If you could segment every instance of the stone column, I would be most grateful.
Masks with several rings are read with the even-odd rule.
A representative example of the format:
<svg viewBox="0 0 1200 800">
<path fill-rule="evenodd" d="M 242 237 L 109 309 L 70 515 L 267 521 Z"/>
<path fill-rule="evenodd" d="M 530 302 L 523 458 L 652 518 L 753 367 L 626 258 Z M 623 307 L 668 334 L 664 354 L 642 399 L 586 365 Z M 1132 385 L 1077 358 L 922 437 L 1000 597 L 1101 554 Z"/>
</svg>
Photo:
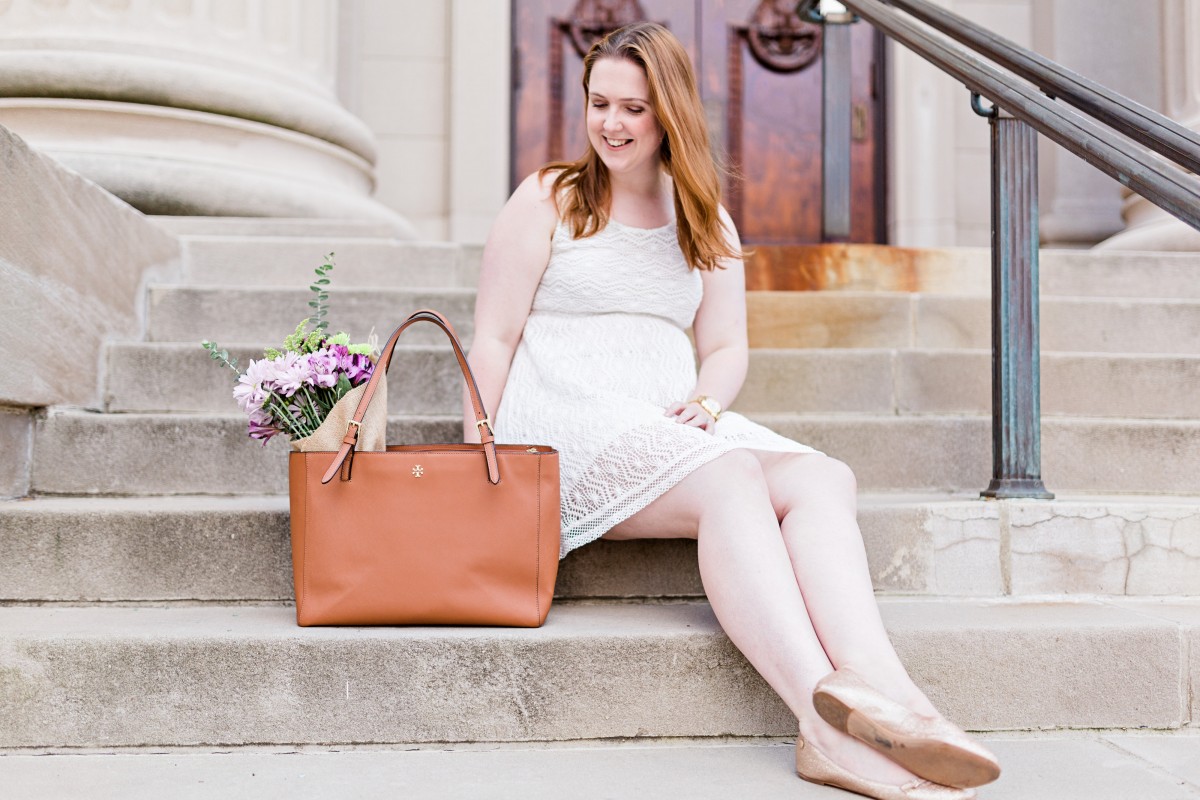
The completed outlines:
<svg viewBox="0 0 1200 800">
<path fill-rule="evenodd" d="M 375 150 L 370 130 L 337 102 L 336 92 L 338 0 L 0 0 L 0 124 L 146 213 L 161 214 L 369 218 L 392 223 L 400 235 L 412 235 L 409 223 L 371 199 Z"/>
<path fill-rule="evenodd" d="M 1033 49 L 1074 71 L 1152 108 L 1160 108 L 1162 93 L 1162 68 L 1156 59 L 1146 57 L 1161 50 L 1161 10 L 1159 2 L 1127 3 L 1097 3 L 1092 0 L 1054 0 L 1032 4 Z M 1042 245 L 1088 247 L 1125 229 L 1121 208 L 1127 191 L 1119 183 L 1045 137 L 1039 137 L 1041 231 Z"/>
<path fill-rule="evenodd" d="M 889 243 L 909 247 L 942 247 L 955 245 L 958 216 L 953 168 L 947 164 L 947 154 L 955 153 L 955 103 L 966 103 L 968 94 L 938 69 L 902 46 L 890 41 L 888 130 L 891 138 L 889 156 Z"/>
<path fill-rule="evenodd" d="M 1200 131 L 1200 4 L 1192 0 L 1163 0 L 1162 17 L 1162 62 L 1164 89 L 1164 114 L 1190 129 Z M 1126 199 L 1123 214 L 1128 227 L 1124 231 L 1101 243 L 1098 248 L 1119 250 L 1200 251 L 1200 233 L 1137 195 L 1129 194 Z"/>
</svg>

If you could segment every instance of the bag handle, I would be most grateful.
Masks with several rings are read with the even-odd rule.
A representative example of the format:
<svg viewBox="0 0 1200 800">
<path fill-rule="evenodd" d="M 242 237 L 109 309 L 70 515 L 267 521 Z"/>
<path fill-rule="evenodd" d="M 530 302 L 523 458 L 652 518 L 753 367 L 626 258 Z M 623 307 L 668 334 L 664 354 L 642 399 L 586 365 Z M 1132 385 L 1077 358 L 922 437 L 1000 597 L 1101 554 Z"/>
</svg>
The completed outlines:
<svg viewBox="0 0 1200 800">
<path fill-rule="evenodd" d="M 499 483 L 500 476 L 491 420 L 484 409 L 475 379 L 451 323 L 440 313 L 425 308 L 412 313 L 407 320 L 396 329 L 382 349 L 380 358 L 354 413 L 336 456 L 320 482 L 327 485 L 340 470 L 342 481 L 350 481 L 354 452 L 359 430 L 379 381 L 384 380 L 398 340 L 401 334 L 414 323 L 423 321 L 435 324 L 446 334 L 450 341 L 468 389 L 483 447 L 489 481 L 494 485 Z"/>
</svg>

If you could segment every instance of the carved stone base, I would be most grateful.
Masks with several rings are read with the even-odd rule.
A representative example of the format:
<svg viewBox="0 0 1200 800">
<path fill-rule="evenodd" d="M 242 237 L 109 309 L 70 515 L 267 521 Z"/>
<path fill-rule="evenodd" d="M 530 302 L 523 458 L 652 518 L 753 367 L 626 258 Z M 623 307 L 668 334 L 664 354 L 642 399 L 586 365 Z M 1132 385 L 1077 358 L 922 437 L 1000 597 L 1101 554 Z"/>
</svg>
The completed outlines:
<svg viewBox="0 0 1200 800">
<path fill-rule="evenodd" d="M 1120 251 L 1200 251 L 1200 232 L 1156 207 L 1141 197 L 1134 196 L 1127 203 L 1125 215 L 1130 227 L 1099 243 L 1094 249 Z"/>
<path fill-rule="evenodd" d="M 389 223 L 400 238 L 416 238 L 416 232 L 406 220 L 370 198 L 373 182 L 371 163 L 345 148 L 321 139 L 272 125 L 207 112 L 142 104 L 96 100 L 37 98 L 0 99 L 0 123 L 20 132 L 29 144 L 90 179 L 144 213 L 169 215 L 307 217 L 369 219 Z"/>
</svg>

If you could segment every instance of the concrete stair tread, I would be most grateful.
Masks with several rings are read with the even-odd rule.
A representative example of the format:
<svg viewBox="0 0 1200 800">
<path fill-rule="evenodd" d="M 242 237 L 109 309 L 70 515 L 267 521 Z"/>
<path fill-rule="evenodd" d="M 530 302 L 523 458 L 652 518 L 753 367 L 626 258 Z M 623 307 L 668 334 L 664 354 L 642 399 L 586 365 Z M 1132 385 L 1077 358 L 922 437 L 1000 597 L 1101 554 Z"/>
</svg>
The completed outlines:
<svg viewBox="0 0 1200 800">
<path fill-rule="evenodd" d="M 855 300 L 910 301 L 918 302 L 923 299 L 969 304 L 990 299 L 987 293 L 965 295 L 953 293 L 897 291 L 893 290 L 797 291 L 752 290 L 747 292 L 747 302 L 767 307 L 795 305 L 842 304 Z M 1200 297 L 1115 297 L 1080 294 L 1076 295 L 1055 295 L 1044 300 L 1053 305 L 1088 305 L 1104 307 L 1142 307 L 1171 306 L 1189 308 L 1200 306 Z M 244 286 L 212 285 L 205 283 L 154 283 L 148 288 L 160 290 L 187 290 L 199 292 L 232 293 L 267 289 L 278 291 L 309 292 L 307 286 L 248 285 Z M 378 244 L 406 248 L 428 248 L 431 252 L 447 247 L 452 248 L 457 246 L 437 243 L 392 243 L 379 240 Z M 353 293 L 376 287 L 338 287 L 335 277 L 329 292 Z M 475 287 L 441 287 L 452 291 L 475 293 Z M 404 291 L 403 287 L 379 287 L 398 292 Z M 361 244 L 369 244 L 374 240 L 353 240 Z M 292 241 L 281 237 L 280 241 Z"/>
<path fill-rule="evenodd" d="M 176 286 L 156 285 L 149 288 L 147 339 L 151 341 L 195 341 L 210 339 L 218 341 L 280 341 L 310 314 L 309 302 L 313 297 L 306 283 L 296 288 L 266 287 L 253 290 L 182 285 Z M 365 339 L 373 326 L 381 338 L 385 337 L 412 312 L 421 308 L 436 308 L 450 319 L 464 344 L 469 343 L 473 330 L 474 290 L 461 288 L 335 288 L 330 290 L 330 329 L 345 330 L 356 339 Z M 410 343 L 445 342 L 444 334 L 429 324 L 415 327 L 404 338 Z"/>
<path fill-rule="evenodd" d="M 753 292 L 748 296 L 749 340 L 753 347 L 893 348 L 916 347 L 984 349 L 990 346 L 990 308 L 985 297 L 894 293 L 828 292 Z M 1192 354 L 1200 350 L 1200 300 L 1182 299 L 1048 298 L 1042 303 L 1041 345 L 1049 351 L 1138 352 Z M 274 340 L 288 333 L 307 312 L 310 293 L 304 285 L 294 288 L 262 288 L 254 291 L 186 285 L 150 287 L 148 310 L 148 338 L 153 341 L 188 341 L 206 338 L 228 341 Z M 473 289 L 333 289 L 331 322 L 334 327 L 371 327 L 384 328 L 398 324 L 404 315 L 420 307 L 436 307 L 448 315 L 466 340 L 473 334 Z"/>
<path fill-rule="evenodd" d="M 478 249 L 450 243 L 422 242 L 401 242 L 391 238 L 345 237 L 301 238 L 290 236 L 209 236 L 183 238 L 182 245 L 184 267 L 182 282 L 223 286 L 247 286 L 306 287 L 314 278 L 314 269 L 323 263 L 325 255 L 334 252 L 335 269 L 329 275 L 334 289 L 374 287 L 410 288 L 423 287 L 474 287 L 478 280 Z"/>
<path fill-rule="evenodd" d="M 16 511 L 47 513 L 93 513 L 114 514 L 204 511 L 244 512 L 287 511 L 287 496 L 279 494 L 177 494 L 166 496 L 98 496 L 40 495 L 0 501 L 0 516 Z M 996 501 L 981 501 L 976 492 L 937 492 L 873 491 L 858 493 L 858 508 L 862 510 L 976 502 L 986 506 Z M 1106 494 L 1064 493 L 1051 500 L 1005 501 L 1048 507 L 1064 503 L 1091 503 L 1111 505 L 1148 506 L 1162 505 L 1195 507 L 1200 511 L 1200 495 L 1126 494 Z"/>
<path fill-rule="evenodd" d="M 987 296 L 882 292 L 752 292 L 747 295 L 749 339 L 754 347 L 881 347 L 990 348 L 990 302 Z M 1091 297 L 1045 297 L 1040 304 L 1040 346 L 1050 351 L 1195 353 L 1200 349 L 1200 300 Z"/>
<path fill-rule="evenodd" d="M 989 351 L 922 348 L 890 349 L 807 349 L 763 348 L 751 350 L 749 376 L 734 406 L 744 412 L 867 413 L 909 415 L 956 413 L 991 413 L 991 359 Z M 1041 355 L 1043 415 L 1165 419 L 1200 419 L 1200 355 L 1047 352 Z M 196 343 L 116 343 L 108 346 L 106 409 L 113 412 L 227 411 L 232 408 L 230 373 L 215 367 L 197 368 L 197 358 L 208 360 Z M 392 374 L 406 376 L 389 397 L 390 413 L 454 413 L 461 405 L 461 376 L 447 343 L 420 345 L 398 345 Z M 264 345 L 221 342 L 245 366 L 250 358 L 261 358 Z"/>
<path fill-rule="evenodd" d="M 972 422 L 991 417 L 986 413 L 953 413 L 905 417 L 890 413 L 860 412 L 834 413 L 826 411 L 775 411 L 744 414 L 761 424 L 770 425 L 793 421 L 841 423 L 850 420 L 902 427 L 925 422 Z M 71 407 L 59 406 L 52 409 L 48 415 L 55 417 L 72 417 L 94 420 L 101 423 L 108 420 L 129 420 L 142 417 L 149 421 L 170 421 L 176 419 L 211 418 L 215 421 L 232 420 L 244 421 L 245 416 L 235 409 L 224 411 L 194 411 L 106 413 Z M 1176 420 L 1074 416 L 1067 418 L 1054 418 L 1049 421 L 1055 425 L 1142 425 L 1148 428 L 1167 427 L 1180 427 L 1187 428 L 1200 423 L 1200 419 L 1191 418 Z M 389 420 L 453 421 L 461 422 L 461 415 L 450 413 L 390 414 Z M 730 410 L 737 411 L 736 404 Z"/>
<path fill-rule="evenodd" d="M 1200 594 L 1200 574 L 1193 565 L 1200 552 L 1200 497 L 1065 495 L 1052 500 L 983 501 L 977 495 L 873 493 L 859 495 L 859 518 L 874 586 L 879 592 L 934 596 L 1003 596 L 1064 594 L 1134 596 Z M 286 495 L 202 496 L 155 497 L 45 497 L 0 503 L 0 550 L 9 555 L 0 564 L 0 602 L 288 601 L 292 598 L 288 503 Z M 642 540 L 631 542 L 598 541 L 576 551 L 561 563 L 556 592 L 560 598 L 702 598 L 695 543 L 687 540 Z"/>
<path fill-rule="evenodd" d="M 452 800 L 592 800 L 687 797 L 691 800 L 844 800 L 846 793 L 798 780 L 794 773 L 792 739 L 755 739 L 594 741 L 551 744 L 494 744 L 363 749 L 350 746 L 311 748 L 242 748 L 234 753 L 199 748 L 161 752 L 57 753 L 53 758 L 18 752 L 4 755 L 6 784 L 16 800 L 73 800 L 86 785 L 92 798 L 204 800 L 242 796 L 250 785 L 257 800 L 323 800 L 333 797 L 379 800 L 407 797 Z M 1000 780 L 980 791 L 985 800 L 1129 800 L 1195 800 L 1200 794 L 1200 773 L 1195 757 L 1200 738 L 1190 733 L 1111 731 L 1073 735 L 1060 733 L 993 734 L 976 737 L 996 753 L 1005 769 Z"/>
<path fill-rule="evenodd" d="M 784 736 L 795 733 L 795 719 L 728 642 L 707 604 L 559 603 L 540 630 L 460 627 L 298 628 L 287 606 L 73 607 L 0 607 L 0 666 L 16 691 L 0 724 L 0 747 L 272 744 L 276 743 L 516 741 L 669 736 Z M 1178 728 L 1197 713 L 1187 686 L 1200 661 L 1200 600 L 1030 602 L 884 598 L 879 605 L 893 641 L 915 680 L 948 715 L 973 731 L 1047 726 Z"/>
<path fill-rule="evenodd" d="M 931 293 L 988 295 L 991 289 L 991 251 L 987 248 L 912 248 L 883 245 L 843 244 L 763 248 L 747 263 L 747 273 L 756 285 L 763 280 L 776 287 L 824 291 L 910 291 Z M 1043 249 L 1040 254 L 1040 289 L 1043 297 L 1067 295 L 1131 297 L 1200 297 L 1200 282 L 1195 280 L 1197 267 L 1194 254 L 1182 252 L 1131 252 Z"/>
<path fill-rule="evenodd" d="M 253 238 L 264 236 L 283 236 L 301 238 L 316 238 L 361 236 L 365 237 L 394 238 L 395 230 L 393 225 L 365 220 L 345 219 L 241 217 L 212 217 L 151 215 L 149 219 L 179 237 L 238 236 Z"/>
<path fill-rule="evenodd" d="M 256 494 L 286 491 L 286 442 L 276 440 L 267 447 L 256 447 L 246 436 L 245 419 L 233 408 L 229 414 L 104 414 L 55 409 L 35 423 L 31 484 L 34 494 Z M 982 489 L 990 481 L 990 417 L 980 415 L 900 416 L 896 415 L 763 413 L 749 416 L 793 440 L 805 443 L 854 465 L 861 489 L 872 491 L 961 491 Z M 1052 491 L 1092 493 L 1155 493 L 1189 495 L 1200 493 L 1200 421 L 1048 417 L 1042 423 L 1043 472 Z M 461 440 L 461 415 L 403 415 L 390 417 L 388 441 L 436 443 Z"/>
</svg>

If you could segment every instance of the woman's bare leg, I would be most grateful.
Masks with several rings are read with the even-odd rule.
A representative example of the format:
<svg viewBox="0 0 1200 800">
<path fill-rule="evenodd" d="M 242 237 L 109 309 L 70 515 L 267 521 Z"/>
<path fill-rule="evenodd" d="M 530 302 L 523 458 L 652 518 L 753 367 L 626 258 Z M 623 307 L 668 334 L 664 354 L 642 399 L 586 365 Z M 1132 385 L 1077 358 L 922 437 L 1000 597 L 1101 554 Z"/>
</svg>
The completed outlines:
<svg viewBox="0 0 1200 800">
<path fill-rule="evenodd" d="M 812 625 L 771 502 L 766 477 L 756 457 L 748 451 L 739 449 L 702 466 L 643 510 L 615 528 L 605 538 L 690 537 L 698 539 L 699 566 L 706 594 L 726 634 L 798 717 L 801 732 L 837 762 L 867 778 L 896 786 L 913 779 L 913 775 L 864 745 L 834 730 L 819 718 L 812 704 L 812 691 L 817 681 L 833 669 Z"/>
<path fill-rule="evenodd" d="M 883 693 L 922 714 L 937 715 L 937 710 L 913 682 L 897 655 L 884 628 L 874 593 L 857 518 L 855 475 L 840 461 L 818 454 L 784 454 L 753 451 L 761 463 L 793 569 L 817 636 L 834 667 L 850 667 Z"/>
</svg>

